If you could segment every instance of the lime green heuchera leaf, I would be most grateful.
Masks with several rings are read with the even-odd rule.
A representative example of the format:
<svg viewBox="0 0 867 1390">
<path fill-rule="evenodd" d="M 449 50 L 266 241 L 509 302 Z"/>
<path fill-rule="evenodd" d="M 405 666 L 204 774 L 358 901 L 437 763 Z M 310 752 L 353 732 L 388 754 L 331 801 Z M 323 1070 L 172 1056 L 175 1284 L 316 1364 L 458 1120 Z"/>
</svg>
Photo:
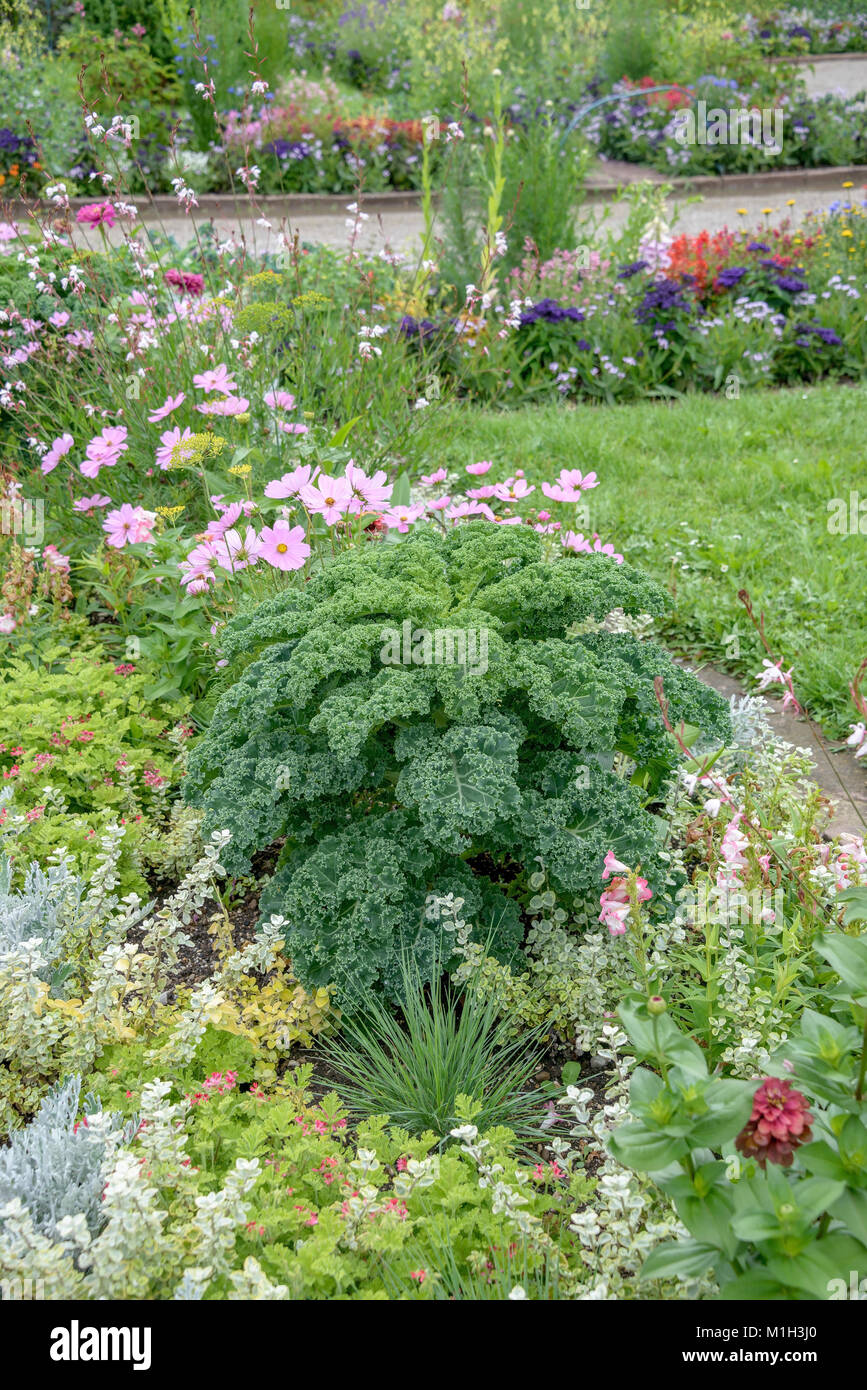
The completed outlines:
<svg viewBox="0 0 867 1390">
<path fill-rule="evenodd" d="M 334 983 L 343 994 L 398 987 L 400 951 L 411 949 L 429 975 L 447 963 L 452 948 L 429 906 L 431 895 L 459 893 L 493 954 L 508 960 L 521 939 L 515 896 L 541 857 L 554 890 L 598 900 L 603 860 L 608 849 L 660 886 L 659 823 L 644 804 L 679 756 L 662 725 L 652 681 L 661 674 L 673 719 L 698 725 L 706 736 L 723 739 L 730 734 L 726 704 L 654 645 L 619 633 L 574 634 L 574 627 L 620 608 L 631 614 L 664 611 L 666 595 L 642 574 L 603 555 L 569 555 L 548 564 L 535 531 L 479 521 L 441 535 L 420 531 L 399 544 L 370 544 L 335 557 L 300 591 L 290 590 L 230 622 L 223 637 L 227 684 L 206 734 L 192 753 L 185 795 L 206 812 L 206 827 L 232 830 L 227 868 L 244 873 L 255 853 L 282 839 L 286 846 L 260 906 L 287 918 L 286 947 L 305 986 Z M 631 784 L 615 756 L 633 759 L 646 790 Z"/>
</svg>

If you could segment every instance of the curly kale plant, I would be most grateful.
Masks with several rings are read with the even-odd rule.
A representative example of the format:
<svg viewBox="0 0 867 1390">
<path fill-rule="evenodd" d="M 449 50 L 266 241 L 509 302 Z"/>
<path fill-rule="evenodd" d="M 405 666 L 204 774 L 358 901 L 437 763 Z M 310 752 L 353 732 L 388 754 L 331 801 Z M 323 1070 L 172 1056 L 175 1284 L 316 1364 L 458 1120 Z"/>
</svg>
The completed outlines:
<svg viewBox="0 0 867 1390">
<path fill-rule="evenodd" d="M 602 555 L 573 555 L 548 563 L 539 536 L 529 529 L 473 521 L 440 537 L 430 531 L 349 551 L 329 562 L 303 591 L 289 590 L 227 626 L 224 647 L 233 683 L 220 698 L 210 727 L 191 756 L 186 796 L 206 811 L 208 829 L 228 827 L 234 836 L 225 861 L 231 872 L 248 871 L 254 853 L 285 839 L 278 867 L 261 900 L 262 915 L 282 914 L 293 967 L 306 987 L 334 982 L 345 995 L 379 988 L 397 994 L 401 956 L 411 951 L 425 976 L 452 953 L 435 914 L 425 909 L 430 895 L 460 894 L 499 958 L 508 959 L 521 939 L 518 905 L 527 875 L 543 864 L 555 890 L 596 901 L 606 850 L 641 868 L 652 884 L 665 878 L 657 855 L 664 826 L 644 808 L 649 795 L 676 764 L 677 749 L 661 720 L 652 681 L 662 674 L 672 715 L 718 738 L 730 732 L 726 704 L 652 645 L 629 636 L 588 630 L 618 607 L 629 614 L 662 612 L 666 596 L 641 574 Z"/>
</svg>

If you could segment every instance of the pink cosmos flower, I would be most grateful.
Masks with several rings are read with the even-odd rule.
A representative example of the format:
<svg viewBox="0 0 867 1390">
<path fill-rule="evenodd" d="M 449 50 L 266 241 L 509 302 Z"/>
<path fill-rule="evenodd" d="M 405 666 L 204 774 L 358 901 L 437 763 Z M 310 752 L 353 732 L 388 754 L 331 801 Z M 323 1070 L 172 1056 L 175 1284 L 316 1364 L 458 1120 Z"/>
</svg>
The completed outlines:
<svg viewBox="0 0 867 1390">
<path fill-rule="evenodd" d="M 305 424 L 298 422 L 292 422 L 276 421 L 277 430 L 287 434 L 298 435 L 302 435 L 309 432 L 309 427 Z"/>
<path fill-rule="evenodd" d="M 581 500 L 581 492 L 577 489 L 567 488 L 558 483 L 549 483 L 542 481 L 541 489 L 545 496 L 554 501 L 565 503 L 573 503 Z"/>
<path fill-rule="evenodd" d="M 95 509 L 111 505 L 113 500 L 109 497 L 95 493 L 92 497 L 83 497 L 76 500 L 73 504 L 73 511 L 84 513 L 90 513 Z"/>
<path fill-rule="evenodd" d="M 221 363 L 215 368 L 193 376 L 193 384 L 197 387 L 208 392 L 217 391 L 227 395 L 237 389 L 236 383 L 231 377 L 225 364 Z"/>
<path fill-rule="evenodd" d="M 295 396 L 291 393 L 281 389 L 279 390 L 266 392 L 264 396 L 264 401 L 266 405 L 273 409 L 282 409 L 288 411 L 294 408 L 296 401 Z"/>
<path fill-rule="evenodd" d="M 221 400 L 209 401 L 194 407 L 200 414 L 228 417 L 235 416 L 249 412 L 250 403 L 248 399 L 243 397 L 227 397 Z"/>
<path fill-rule="evenodd" d="M 104 225 L 110 228 L 114 226 L 116 221 L 115 210 L 110 202 L 87 204 L 80 208 L 76 215 L 76 221 L 80 224 L 85 224 L 94 228 Z"/>
<path fill-rule="evenodd" d="M 247 525 L 243 539 L 239 531 L 234 529 L 229 530 L 215 542 L 214 548 L 219 566 L 230 571 L 236 571 L 257 564 L 261 550 L 259 538 L 252 527 Z"/>
<path fill-rule="evenodd" d="M 155 458 L 157 463 L 162 470 L 170 469 L 172 462 L 172 454 L 176 445 L 192 437 L 192 430 L 186 426 L 183 431 L 177 426 L 172 429 L 162 433 L 160 437 L 161 446 L 157 449 Z"/>
<path fill-rule="evenodd" d="M 456 521 L 465 517 L 477 515 L 482 516 L 491 521 L 495 519 L 494 514 L 490 507 L 484 502 L 467 502 L 455 504 L 447 510 L 446 515 L 449 520 Z"/>
<path fill-rule="evenodd" d="M 103 528 L 108 534 L 107 544 L 114 548 L 122 548 L 128 543 L 132 544 L 150 541 L 152 537 L 152 532 L 156 519 L 156 514 L 146 510 L 140 506 L 134 507 L 125 502 L 120 508 L 108 513 L 103 523 Z"/>
<path fill-rule="evenodd" d="M 369 510 L 379 510 L 389 505 L 394 485 L 388 484 L 385 470 L 378 470 L 371 478 L 350 459 L 345 470 L 345 476 L 352 489 L 353 497 L 351 511 L 356 514 Z"/>
<path fill-rule="evenodd" d="M 83 476 L 95 479 L 102 467 L 112 467 L 118 462 L 119 456 L 129 448 L 126 443 L 127 431 L 126 427 L 107 427 L 101 434 L 94 437 L 88 444 L 85 452 L 86 456 L 79 469 Z"/>
<path fill-rule="evenodd" d="M 290 472 L 283 474 L 279 479 L 273 480 L 266 484 L 264 491 L 265 497 L 278 499 L 297 496 L 317 475 L 319 470 L 309 465 L 300 465 Z"/>
<path fill-rule="evenodd" d="M 429 475 L 421 475 L 421 483 L 426 486 L 434 486 L 440 482 L 444 481 L 447 477 L 447 470 L 441 467 L 433 473 Z"/>
<path fill-rule="evenodd" d="M 589 490 L 598 486 L 598 479 L 595 471 L 584 475 L 577 469 L 562 469 L 558 479 L 563 488 L 571 488 L 577 490 Z"/>
<path fill-rule="evenodd" d="M 185 393 L 181 392 L 175 397 L 168 396 L 162 406 L 157 409 L 147 416 L 150 423 L 157 423 L 172 413 L 184 402 L 186 398 Z"/>
<path fill-rule="evenodd" d="M 386 528 L 395 529 L 404 534 L 409 531 L 409 527 L 424 513 L 424 505 L 420 503 L 412 506 L 402 507 L 394 507 L 383 513 L 381 519 Z"/>
<path fill-rule="evenodd" d="M 506 501 L 520 500 L 528 496 L 535 490 L 535 486 L 528 485 L 523 479 L 514 478 L 493 487 L 494 494 L 499 500 Z"/>
<path fill-rule="evenodd" d="M 309 484 L 302 488 L 300 496 L 302 501 L 309 512 L 322 515 L 327 525 L 334 525 L 348 511 L 352 500 L 352 487 L 348 479 L 334 477 L 321 473 L 314 484 Z"/>
<path fill-rule="evenodd" d="M 427 506 L 428 511 L 438 511 L 446 509 L 451 503 L 451 498 L 448 494 L 444 496 L 428 503 Z"/>
<path fill-rule="evenodd" d="M 294 570 L 302 567 L 311 554 L 311 547 L 305 542 L 305 532 L 301 524 L 291 528 L 288 521 L 279 518 L 272 527 L 264 527 L 259 535 L 259 555 L 265 562 L 282 571 Z"/>
<path fill-rule="evenodd" d="M 484 474 L 488 472 L 492 466 L 492 461 L 482 461 L 466 466 L 466 472 L 474 476 Z"/>
<path fill-rule="evenodd" d="M 495 517 L 496 524 L 501 525 L 522 525 L 523 523 L 521 516 L 509 516 L 507 517 Z"/>
<path fill-rule="evenodd" d="M 50 448 L 41 461 L 41 471 L 46 475 L 52 471 L 60 461 L 74 446 L 74 438 L 70 433 L 66 433 L 54 439 Z"/>
<path fill-rule="evenodd" d="M 483 485 L 478 487 L 467 490 L 466 496 L 475 501 L 487 499 L 496 495 L 494 485 Z"/>
</svg>

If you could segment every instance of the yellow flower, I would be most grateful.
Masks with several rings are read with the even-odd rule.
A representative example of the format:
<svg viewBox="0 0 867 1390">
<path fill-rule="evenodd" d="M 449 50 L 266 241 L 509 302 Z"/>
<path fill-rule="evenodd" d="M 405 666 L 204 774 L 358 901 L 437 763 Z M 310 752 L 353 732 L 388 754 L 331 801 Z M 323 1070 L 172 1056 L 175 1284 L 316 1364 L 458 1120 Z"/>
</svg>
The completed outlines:
<svg viewBox="0 0 867 1390">
<path fill-rule="evenodd" d="M 173 520 L 181 514 L 185 509 L 185 503 L 173 506 L 162 506 L 156 508 L 157 514 L 168 520 Z"/>
<path fill-rule="evenodd" d="M 841 234 L 844 237 L 853 237 L 853 232 L 849 229 L 844 229 Z"/>
<path fill-rule="evenodd" d="M 763 215 L 769 215 L 773 212 L 773 208 L 767 207 L 762 209 Z"/>
<path fill-rule="evenodd" d="M 841 185 L 845 189 L 852 188 L 854 185 L 853 181 L 846 181 Z"/>
<path fill-rule="evenodd" d="M 794 198 L 787 200 L 787 206 L 794 206 L 796 201 Z"/>
<path fill-rule="evenodd" d="M 233 465 L 227 470 L 230 475 L 241 477 L 248 476 L 252 470 L 250 465 L 246 464 Z"/>
<path fill-rule="evenodd" d="M 738 215 L 746 216 L 748 211 L 746 208 L 738 208 L 736 211 Z"/>
</svg>

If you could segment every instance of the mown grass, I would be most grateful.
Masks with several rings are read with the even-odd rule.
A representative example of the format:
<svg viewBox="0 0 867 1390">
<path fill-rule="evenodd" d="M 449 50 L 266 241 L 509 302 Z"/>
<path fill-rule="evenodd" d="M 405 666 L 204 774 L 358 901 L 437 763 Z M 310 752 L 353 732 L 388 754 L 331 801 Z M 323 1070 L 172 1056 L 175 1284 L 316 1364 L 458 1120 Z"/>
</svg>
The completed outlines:
<svg viewBox="0 0 867 1390">
<path fill-rule="evenodd" d="M 764 616 L 773 652 L 793 667 L 798 696 L 834 737 L 844 732 L 853 718 L 847 685 L 867 650 L 867 505 L 864 509 L 864 534 L 835 535 L 828 532 L 829 503 L 854 491 L 867 503 L 867 388 L 824 385 L 792 391 L 747 393 L 735 400 L 702 395 L 666 404 L 651 402 L 620 406 L 534 407 L 502 413 L 454 408 L 444 420 L 440 462 L 459 465 L 489 457 L 495 464 L 485 481 L 496 481 L 522 468 L 530 481 L 554 477 L 563 465 L 597 471 L 602 485 L 589 495 L 591 528 L 671 589 L 675 609 L 662 630 L 672 647 L 747 677 L 761 667 L 762 650 L 737 595 L 745 587 Z"/>
</svg>

